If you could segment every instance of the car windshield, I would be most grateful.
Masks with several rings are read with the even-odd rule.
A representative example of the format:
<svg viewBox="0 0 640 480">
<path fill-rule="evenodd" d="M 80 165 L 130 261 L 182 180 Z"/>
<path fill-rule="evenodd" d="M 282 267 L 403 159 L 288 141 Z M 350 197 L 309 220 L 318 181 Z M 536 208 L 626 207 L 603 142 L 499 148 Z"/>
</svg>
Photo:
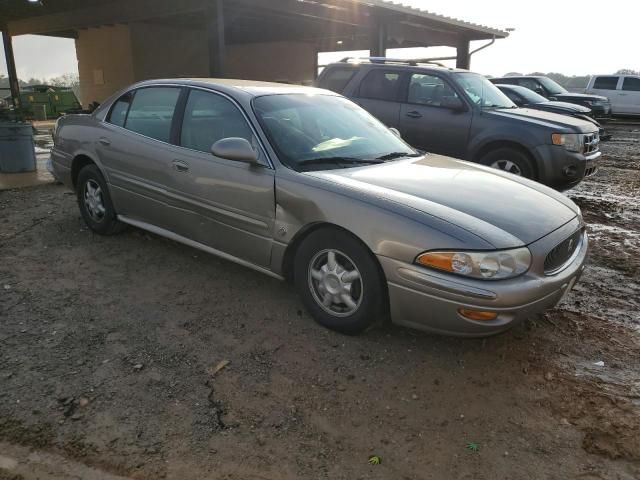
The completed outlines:
<svg viewBox="0 0 640 480">
<path fill-rule="evenodd" d="M 455 73 L 458 82 L 472 102 L 484 109 L 499 108 L 518 108 L 515 104 L 492 83 L 483 76 L 479 74 L 469 72 Z"/>
<path fill-rule="evenodd" d="M 551 95 L 567 93 L 569 92 L 563 87 L 551 79 L 547 77 L 540 77 L 538 80 L 546 89 Z"/>
<path fill-rule="evenodd" d="M 261 125 L 280 158 L 286 165 L 298 171 L 355 167 L 419 155 L 416 151 L 399 138 L 376 119 L 357 105 L 342 97 L 320 94 L 281 94 L 258 97 L 253 102 L 253 107 Z"/>
<path fill-rule="evenodd" d="M 509 86 L 508 89 L 512 90 L 524 98 L 526 104 L 536 104 L 549 102 L 546 98 L 529 89 L 525 87 L 517 86 Z"/>
</svg>

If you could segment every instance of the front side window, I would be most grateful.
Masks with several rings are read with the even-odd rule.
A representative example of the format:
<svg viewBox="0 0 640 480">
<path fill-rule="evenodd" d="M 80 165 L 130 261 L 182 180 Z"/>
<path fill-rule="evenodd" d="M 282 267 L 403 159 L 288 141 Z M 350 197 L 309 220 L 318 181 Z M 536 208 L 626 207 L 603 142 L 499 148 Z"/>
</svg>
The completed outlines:
<svg viewBox="0 0 640 480">
<path fill-rule="evenodd" d="M 464 91 L 470 100 L 482 109 L 497 108 L 516 108 L 515 104 L 491 82 L 483 76 L 472 72 L 462 72 L 453 74 L 457 83 Z"/>
<path fill-rule="evenodd" d="M 555 95 L 567 93 L 569 92 L 566 89 L 553 80 L 547 77 L 541 77 L 537 79 L 544 87 L 550 95 Z"/>
<path fill-rule="evenodd" d="M 199 90 L 191 90 L 186 106 L 180 137 L 180 146 L 203 152 L 209 153 L 213 144 L 222 139 L 233 137 L 243 138 L 255 145 L 254 137 L 250 127 L 239 109 L 228 99 L 220 95 Z"/>
<path fill-rule="evenodd" d="M 297 171 L 353 167 L 418 155 L 414 150 L 363 109 L 343 97 L 327 95 L 284 94 L 286 95 L 269 95 L 256 98 L 253 103 L 254 110 L 262 127 L 282 162 Z"/>
<path fill-rule="evenodd" d="M 181 91 L 180 88 L 168 87 L 148 87 L 137 90 L 134 95 L 126 120 L 125 128 L 132 131 L 163 142 L 170 143 L 171 137 L 171 128 L 177 102 Z"/>
<path fill-rule="evenodd" d="M 613 76 L 603 76 L 601 77 L 597 77 L 594 82 L 593 88 L 603 90 L 616 90 L 618 82 L 619 77 Z"/>
<path fill-rule="evenodd" d="M 362 98 L 391 101 L 397 101 L 400 87 L 400 74 L 396 72 L 392 72 L 379 69 L 374 69 L 366 76 L 361 85 L 359 95 Z"/>
<path fill-rule="evenodd" d="M 132 95 L 128 92 L 118 99 L 114 104 L 109 115 L 108 122 L 120 127 L 124 127 L 128 111 L 131 103 L 131 99 Z"/>
<path fill-rule="evenodd" d="M 408 95 L 408 103 L 433 106 L 440 107 L 444 98 L 459 98 L 456 93 L 443 79 L 437 76 L 425 74 L 413 74 L 411 77 Z"/>
<path fill-rule="evenodd" d="M 523 87 L 531 90 L 535 92 L 537 91 L 541 91 L 542 89 L 541 85 L 534 79 L 526 78 L 522 78 L 524 79 L 518 79 L 517 84 Z"/>
<path fill-rule="evenodd" d="M 640 78 L 630 77 L 625 77 L 623 83 L 622 90 L 629 91 L 640 91 Z"/>
</svg>

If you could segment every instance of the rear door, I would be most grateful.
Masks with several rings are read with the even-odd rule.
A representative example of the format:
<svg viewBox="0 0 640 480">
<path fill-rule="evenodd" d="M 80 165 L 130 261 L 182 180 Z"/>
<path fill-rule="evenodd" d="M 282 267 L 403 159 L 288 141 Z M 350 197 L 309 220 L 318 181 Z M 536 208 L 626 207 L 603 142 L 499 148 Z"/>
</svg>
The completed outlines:
<svg viewBox="0 0 640 480">
<path fill-rule="evenodd" d="M 169 192 L 172 183 L 171 166 L 172 152 L 176 147 L 170 144 L 175 114 L 182 88 L 170 86 L 142 87 L 127 93 L 115 102 L 105 122 L 101 124 L 96 149 L 111 186 L 111 193 L 118 213 L 127 217 L 179 233 L 176 223 L 178 219 L 173 213 L 174 202 Z"/>
<path fill-rule="evenodd" d="M 175 166 L 173 172 L 177 204 L 193 218 L 193 239 L 210 247 L 261 266 L 269 266 L 275 215 L 274 173 L 251 125 L 239 106 L 227 96 L 207 90 L 189 89 L 179 135 L 179 146 L 174 153 L 172 161 Z M 246 138 L 260 154 L 260 166 L 219 158 L 212 155 L 211 147 L 216 141 L 231 137 Z"/>
<path fill-rule="evenodd" d="M 400 106 L 402 86 L 405 77 L 402 71 L 398 70 L 382 68 L 374 68 L 367 73 L 359 86 L 352 95 L 351 99 L 377 118 L 387 126 L 390 127 L 400 128 Z"/>
<path fill-rule="evenodd" d="M 619 94 L 618 86 L 620 82 L 620 76 L 598 76 L 594 78 L 593 84 L 588 93 L 603 96 L 609 98 L 613 114 L 614 113 L 621 113 L 621 109 L 623 106 L 621 101 L 622 99 Z"/>
<path fill-rule="evenodd" d="M 640 115 L 640 77 L 625 76 L 627 77 L 623 77 L 620 89 L 618 95 L 620 99 L 620 108 L 619 113 Z"/>
<path fill-rule="evenodd" d="M 444 106 L 447 97 L 460 98 L 458 94 L 446 79 L 434 73 L 412 72 L 410 76 L 408 86 L 405 90 L 404 97 L 400 113 L 400 130 L 405 140 L 413 146 L 427 151 L 451 156 L 458 158 L 465 158 L 472 118 L 472 109 L 464 112 L 453 110 Z"/>
</svg>

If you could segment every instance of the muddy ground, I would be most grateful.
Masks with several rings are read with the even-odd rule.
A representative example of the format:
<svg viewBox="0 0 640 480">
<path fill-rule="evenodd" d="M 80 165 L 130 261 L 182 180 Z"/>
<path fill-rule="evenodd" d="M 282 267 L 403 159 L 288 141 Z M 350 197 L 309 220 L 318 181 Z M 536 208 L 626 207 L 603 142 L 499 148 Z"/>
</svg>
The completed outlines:
<svg viewBox="0 0 640 480">
<path fill-rule="evenodd" d="M 390 326 L 356 337 L 345 337 L 320 328 L 308 317 L 290 286 L 170 241 L 133 229 L 111 239 L 94 235 L 83 225 L 72 195 L 56 185 L 0 193 L 0 479 L 64 478 L 211 479 L 243 480 L 330 479 L 640 479 L 640 127 L 613 127 L 614 140 L 602 146 L 605 154 L 600 173 L 568 194 L 582 207 L 591 232 L 593 260 L 584 277 L 563 306 L 504 335 L 477 341 L 445 338 Z M 367 463 L 371 454 L 381 457 L 379 466 Z"/>
</svg>

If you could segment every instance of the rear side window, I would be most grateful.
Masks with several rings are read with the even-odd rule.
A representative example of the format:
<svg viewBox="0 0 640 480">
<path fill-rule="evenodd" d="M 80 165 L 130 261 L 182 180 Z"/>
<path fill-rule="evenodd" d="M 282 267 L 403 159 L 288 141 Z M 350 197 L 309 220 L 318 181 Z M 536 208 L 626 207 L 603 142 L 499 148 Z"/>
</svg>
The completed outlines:
<svg viewBox="0 0 640 480">
<path fill-rule="evenodd" d="M 127 114 L 131 103 L 131 93 L 127 93 L 116 101 L 111 110 L 109 117 L 108 122 L 121 127 L 124 127 L 126 119 Z"/>
<path fill-rule="evenodd" d="M 611 76 L 603 76 L 601 77 L 597 77 L 594 82 L 593 88 L 603 90 L 616 90 L 617 83 L 619 77 Z"/>
<path fill-rule="evenodd" d="M 359 95 L 362 98 L 392 101 L 397 101 L 400 87 L 400 74 L 396 72 L 392 72 L 379 69 L 374 69 L 366 76 L 361 85 Z"/>
<path fill-rule="evenodd" d="M 358 70 L 354 68 L 332 67 L 324 74 L 319 85 L 321 87 L 338 93 L 342 93 L 344 89 Z"/>
<path fill-rule="evenodd" d="M 640 91 L 640 78 L 629 77 L 625 77 L 623 83 L 622 90 L 629 91 Z"/>
<path fill-rule="evenodd" d="M 209 153 L 213 144 L 222 139 L 232 137 L 244 138 L 255 145 L 254 136 L 245 118 L 236 106 L 228 99 L 220 95 L 197 90 L 192 90 L 189 95 L 185 110 L 181 133 L 181 146 L 204 152 Z"/>
<path fill-rule="evenodd" d="M 408 103 L 426 105 L 440 107 L 443 99 L 447 97 L 452 97 L 457 98 L 458 96 L 454 90 L 441 78 L 437 76 L 425 74 L 412 74 L 408 94 Z"/>
<path fill-rule="evenodd" d="M 151 87 L 147 88 L 142 88 L 136 91 L 127 116 L 125 128 L 132 131 L 163 142 L 170 143 L 172 122 L 180 92 L 180 88 L 168 87 Z"/>
</svg>

